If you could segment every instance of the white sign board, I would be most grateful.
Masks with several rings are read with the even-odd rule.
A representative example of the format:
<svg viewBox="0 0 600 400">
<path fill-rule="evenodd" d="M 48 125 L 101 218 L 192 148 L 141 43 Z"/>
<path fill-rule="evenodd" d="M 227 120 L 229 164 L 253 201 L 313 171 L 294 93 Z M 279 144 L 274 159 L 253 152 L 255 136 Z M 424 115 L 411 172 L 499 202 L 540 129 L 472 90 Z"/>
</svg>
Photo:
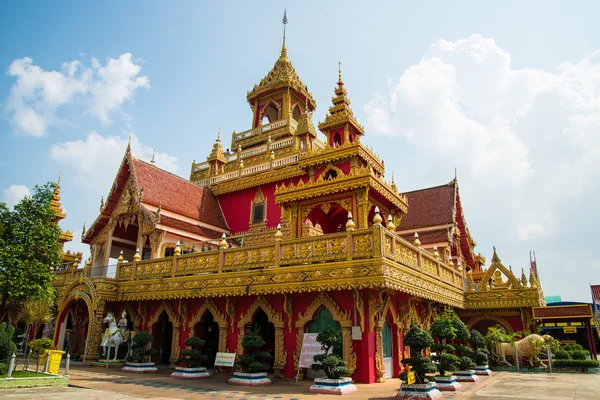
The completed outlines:
<svg viewBox="0 0 600 400">
<path fill-rule="evenodd" d="M 217 352 L 215 361 L 214 365 L 217 366 L 229 367 L 233 367 L 235 362 L 236 357 L 236 353 L 225 353 Z"/>
<path fill-rule="evenodd" d="M 314 363 L 313 356 L 323 353 L 321 346 L 316 340 L 318 333 L 304 333 L 300 357 L 299 362 L 299 368 L 309 368 Z"/>
</svg>

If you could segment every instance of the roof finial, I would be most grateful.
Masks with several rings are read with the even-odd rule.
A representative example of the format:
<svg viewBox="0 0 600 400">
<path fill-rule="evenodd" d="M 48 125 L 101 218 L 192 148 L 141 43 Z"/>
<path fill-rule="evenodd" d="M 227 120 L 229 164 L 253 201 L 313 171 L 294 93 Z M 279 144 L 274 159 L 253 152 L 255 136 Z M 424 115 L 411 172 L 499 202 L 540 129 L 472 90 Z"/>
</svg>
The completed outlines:
<svg viewBox="0 0 600 400">
<path fill-rule="evenodd" d="M 341 68 L 341 63 L 342 62 L 338 61 L 338 85 L 341 86 L 343 85 L 342 79 Z"/>
<path fill-rule="evenodd" d="M 220 127 L 218 127 L 218 135 L 217 142 L 220 142 Z"/>
<path fill-rule="evenodd" d="M 155 149 L 153 149 L 153 153 L 151 161 L 152 166 L 153 165 L 155 165 Z"/>
<path fill-rule="evenodd" d="M 286 26 L 288 22 L 288 20 L 286 14 L 286 9 L 284 9 L 284 15 L 282 21 L 282 23 L 284 27 L 283 38 L 283 42 L 281 52 L 281 56 L 287 56 L 287 52 L 285 43 L 286 35 Z"/>
</svg>

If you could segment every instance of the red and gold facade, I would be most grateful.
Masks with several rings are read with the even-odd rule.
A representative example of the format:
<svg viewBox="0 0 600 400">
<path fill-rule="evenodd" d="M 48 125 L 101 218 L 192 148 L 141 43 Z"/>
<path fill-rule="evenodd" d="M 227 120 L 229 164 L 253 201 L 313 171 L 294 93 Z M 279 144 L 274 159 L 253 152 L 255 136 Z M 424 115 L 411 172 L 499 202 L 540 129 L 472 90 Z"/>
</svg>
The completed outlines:
<svg viewBox="0 0 600 400">
<path fill-rule="evenodd" d="M 128 149 L 106 202 L 102 201 L 100 215 L 90 228 L 84 230 L 83 241 L 91 245 L 92 257 L 83 268 L 56 271 L 60 300 L 55 341 L 61 346 L 60 328 L 76 304 L 87 310 L 89 343 L 100 343 L 102 317 L 111 310 L 118 316 L 124 309 L 135 330 L 148 331 L 171 347 L 165 351 L 171 364 L 176 363 L 185 340 L 191 335 L 208 335 L 220 352 L 241 352 L 241 341 L 249 323 L 263 317 L 271 329 L 266 345 L 273 355 L 274 377 L 295 377 L 302 336 L 324 307 L 341 330 L 343 340 L 342 353 L 357 382 L 381 382 L 385 376 L 397 377 L 406 351 L 402 339 L 413 318 L 425 328 L 446 304 L 459 310 L 480 309 L 493 292 L 518 289 L 514 281 L 508 288 L 500 285 L 501 277 L 482 275 L 479 286 L 472 285 L 477 257 L 464 220 L 447 222 L 456 231 L 446 236 L 446 246 L 433 246 L 406 236 L 438 229 L 437 225 L 402 228 L 403 218 L 411 215 L 410 198 L 399 193 L 395 183 L 386 181 L 384 163 L 360 141 L 365 132 L 353 115 L 340 72 L 333 103 L 325 120 L 317 125 L 327 141 L 319 140 L 311 115 L 317 104 L 295 72 L 284 45 L 281 55 L 268 75 L 246 95 L 252 111 L 251 129 L 231 136 L 231 151 L 223 151 L 220 134 L 205 162 L 193 163 L 189 181 L 172 175 L 155 166 L 136 159 Z M 509 310 L 540 305 L 531 303 L 506 303 Z M 97 357 L 97 345 L 88 347 L 88 357 Z M 519 282 L 520 291 L 539 291 L 533 284 L 527 289 Z M 485 292 L 484 300 L 475 296 Z M 514 331 L 523 325 L 515 322 Z"/>
</svg>

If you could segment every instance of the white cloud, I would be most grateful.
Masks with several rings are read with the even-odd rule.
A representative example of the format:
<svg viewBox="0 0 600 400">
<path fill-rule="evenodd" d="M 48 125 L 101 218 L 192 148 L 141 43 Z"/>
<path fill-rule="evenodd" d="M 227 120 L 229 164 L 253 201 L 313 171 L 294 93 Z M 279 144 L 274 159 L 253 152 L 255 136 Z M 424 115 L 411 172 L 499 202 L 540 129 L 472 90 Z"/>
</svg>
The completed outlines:
<svg viewBox="0 0 600 400">
<path fill-rule="evenodd" d="M 84 140 L 79 140 L 60 143 L 51 146 L 49 151 L 51 159 L 72 171 L 79 184 L 97 195 L 105 195 L 111 186 L 127 146 L 129 138 L 118 136 L 103 136 L 92 130 Z M 135 157 L 150 162 L 154 149 L 140 142 L 136 135 L 131 134 L 131 145 L 132 153 Z M 177 158 L 164 153 L 156 153 L 155 158 L 157 166 L 174 173 L 178 172 Z"/>
<path fill-rule="evenodd" d="M 3 195 L 2 202 L 6 203 L 7 206 L 12 209 L 17 203 L 27 196 L 30 196 L 30 190 L 26 186 L 20 185 L 10 185 L 9 187 L 3 190 Z"/>
<path fill-rule="evenodd" d="M 93 57 L 90 68 L 78 60 L 62 63 L 61 71 L 47 71 L 33 63 L 32 59 L 28 57 L 14 60 L 8 68 L 7 75 L 17 78 L 11 89 L 4 111 L 15 130 L 28 135 L 39 137 L 45 134 L 49 127 L 62 121 L 56 114 L 60 108 L 70 104 L 80 103 L 85 106 L 89 113 L 97 117 L 105 124 L 110 123 L 110 114 L 132 99 L 138 87 L 150 88 L 148 77 L 139 75 L 142 67 L 133 62 L 131 53 L 125 53 L 117 59 L 108 58 L 104 67 Z"/>
<path fill-rule="evenodd" d="M 600 224 L 593 200 L 600 196 L 600 190 L 597 184 L 600 173 L 600 49 L 576 63 L 564 62 L 553 71 L 513 68 L 510 53 L 499 47 L 494 40 L 474 35 L 469 38 L 452 42 L 440 40 L 432 44 L 420 62 L 410 67 L 389 82 L 387 93 L 374 95 L 371 101 L 363 107 L 369 130 L 374 133 L 402 136 L 402 147 L 408 142 L 433 165 L 442 165 L 449 171 L 458 166 L 462 198 L 468 205 L 465 212 L 471 231 L 479 243 L 489 246 L 503 242 L 507 248 L 504 254 L 515 258 L 523 255 L 510 254 L 513 245 L 539 249 L 546 248 L 554 263 L 542 275 L 548 278 L 561 273 L 560 260 L 575 260 L 582 275 L 595 273 L 586 260 L 593 257 L 594 242 L 582 247 L 590 239 L 590 227 Z M 479 251 L 489 252 L 487 246 Z"/>
</svg>

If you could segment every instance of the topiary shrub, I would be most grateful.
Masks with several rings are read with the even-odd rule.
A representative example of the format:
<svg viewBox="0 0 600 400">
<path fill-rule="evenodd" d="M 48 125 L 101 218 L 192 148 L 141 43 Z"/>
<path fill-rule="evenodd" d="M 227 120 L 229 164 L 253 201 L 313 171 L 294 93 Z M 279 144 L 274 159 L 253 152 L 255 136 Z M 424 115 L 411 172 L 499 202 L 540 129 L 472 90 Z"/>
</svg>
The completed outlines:
<svg viewBox="0 0 600 400">
<path fill-rule="evenodd" d="M 462 370 L 468 370 L 473 368 L 477 365 L 475 363 L 470 357 L 466 356 L 461 356 L 457 358 L 459 358 L 458 367 Z"/>
<path fill-rule="evenodd" d="M 347 376 L 350 374 L 350 370 L 346 367 L 346 363 L 336 354 L 330 353 L 331 349 L 342 342 L 341 333 L 328 326 L 323 329 L 317 336 L 316 340 L 321 344 L 321 349 L 324 353 L 316 355 L 313 358 L 314 363 L 310 366 L 313 371 L 318 371 L 323 370 L 329 379 L 339 379 Z"/>
<path fill-rule="evenodd" d="M 413 319 L 411 327 L 404 336 L 404 345 L 410 347 L 412 357 L 402 360 L 403 364 L 412 368 L 412 370 L 415 374 L 416 383 L 427 383 L 426 374 L 429 373 L 434 373 L 438 370 L 435 365 L 429 358 L 422 355 L 424 349 L 433 345 L 434 341 L 429 333 L 419 328 Z M 407 372 L 402 372 L 399 377 L 403 381 L 407 381 Z"/>
<path fill-rule="evenodd" d="M 152 335 L 147 332 L 137 332 L 132 339 L 132 354 L 126 357 L 126 361 L 131 362 L 138 363 L 147 362 L 147 357 L 155 355 L 158 353 L 155 349 L 149 349 L 145 347 L 152 342 Z"/>
<path fill-rule="evenodd" d="M 4 363 L 0 363 L 0 376 L 6 375 L 8 371 L 8 365 Z"/>
<path fill-rule="evenodd" d="M 8 364 L 9 360 L 13 353 L 16 353 L 17 349 L 16 345 L 13 341 L 14 333 L 15 329 L 10 325 L 3 321 L 0 325 L 0 362 Z"/>
<path fill-rule="evenodd" d="M 474 361 L 477 366 L 483 366 L 488 364 L 488 357 L 489 353 L 485 346 L 485 340 L 479 331 L 473 329 L 470 333 L 469 343 L 471 344 L 473 351 L 468 354 L 460 353 L 469 357 Z"/>
<path fill-rule="evenodd" d="M 269 364 L 264 361 L 270 358 L 270 354 L 262 349 L 266 342 L 261 335 L 259 326 L 255 324 L 250 324 L 247 332 L 244 336 L 242 342 L 242 346 L 247 353 L 239 356 L 239 361 L 236 365 L 236 370 L 249 373 L 254 373 L 267 372 L 270 368 Z"/>
<path fill-rule="evenodd" d="M 184 343 L 186 346 L 192 349 L 186 349 L 181 352 L 183 357 L 179 360 L 186 362 L 187 367 L 192 368 L 197 368 L 202 366 L 202 362 L 206 360 L 208 356 L 202 353 L 202 349 L 206 341 L 195 336 L 190 336 Z"/>
<path fill-rule="evenodd" d="M 570 352 L 575 351 L 580 351 L 584 350 L 582 346 L 578 344 L 567 344 L 562 347 L 562 351 L 563 350 Z"/>
<path fill-rule="evenodd" d="M 568 360 L 572 357 L 570 357 L 570 352 L 563 350 L 556 351 L 554 358 L 556 359 L 559 360 Z"/>
<path fill-rule="evenodd" d="M 570 358 L 573 360 L 586 360 L 589 353 L 587 351 L 581 350 L 570 351 Z"/>
<path fill-rule="evenodd" d="M 596 368 L 600 367 L 600 361 L 596 360 L 555 360 L 553 363 L 553 367 L 560 368 L 575 368 L 584 370 L 590 368 Z"/>
<path fill-rule="evenodd" d="M 453 323 L 453 317 L 449 309 L 446 309 L 442 314 L 435 318 L 430 327 L 430 331 L 431 335 L 436 342 L 430 348 L 439 354 L 432 357 L 433 361 L 436 361 L 438 371 L 441 376 L 445 376 L 447 372 L 453 373 L 457 368 L 459 360 L 457 356 L 448 352 L 455 351 L 455 347 L 450 344 L 450 341 L 456 338 L 456 329 Z"/>
<path fill-rule="evenodd" d="M 53 349 L 53 343 L 52 339 L 46 338 L 40 338 L 29 342 L 29 347 L 32 353 L 36 360 L 36 371 L 38 370 L 39 366 L 40 357 L 48 350 Z"/>
</svg>

